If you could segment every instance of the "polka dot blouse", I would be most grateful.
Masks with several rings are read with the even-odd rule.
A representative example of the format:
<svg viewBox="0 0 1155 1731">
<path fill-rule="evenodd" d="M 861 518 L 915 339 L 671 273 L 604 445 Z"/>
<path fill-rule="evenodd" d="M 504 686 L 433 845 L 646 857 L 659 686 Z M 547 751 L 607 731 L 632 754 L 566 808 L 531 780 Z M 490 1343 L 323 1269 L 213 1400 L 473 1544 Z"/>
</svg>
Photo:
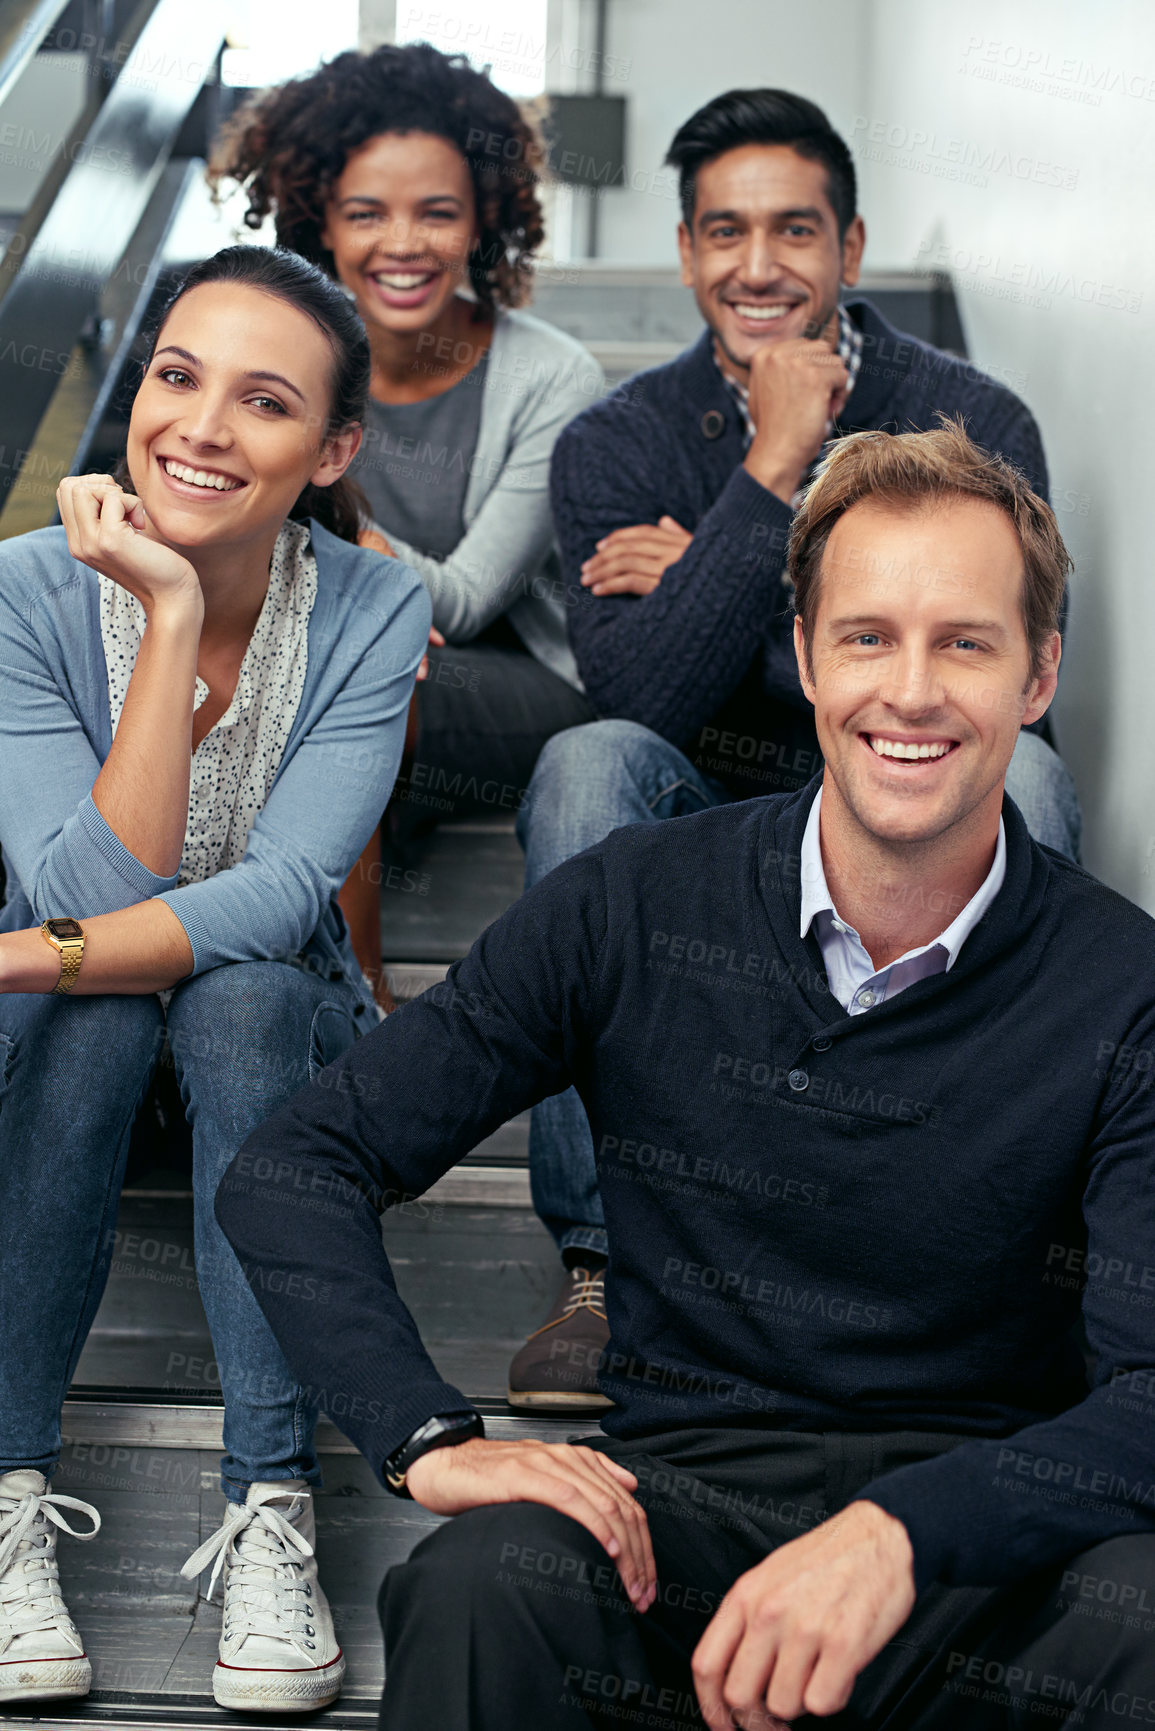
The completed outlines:
<svg viewBox="0 0 1155 1731">
<path fill-rule="evenodd" d="M 271 560 L 268 591 L 240 669 L 236 689 L 229 707 L 193 753 L 188 819 L 177 887 L 204 881 L 241 862 L 252 824 L 268 798 L 301 700 L 307 671 L 309 618 L 317 595 L 317 571 L 306 525 L 286 521 L 278 537 Z M 100 626 L 107 668 L 110 714 L 114 738 L 147 619 L 140 601 L 103 574 L 100 578 Z M 207 685 L 197 677 L 195 705 L 198 709 L 210 694 Z"/>
</svg>

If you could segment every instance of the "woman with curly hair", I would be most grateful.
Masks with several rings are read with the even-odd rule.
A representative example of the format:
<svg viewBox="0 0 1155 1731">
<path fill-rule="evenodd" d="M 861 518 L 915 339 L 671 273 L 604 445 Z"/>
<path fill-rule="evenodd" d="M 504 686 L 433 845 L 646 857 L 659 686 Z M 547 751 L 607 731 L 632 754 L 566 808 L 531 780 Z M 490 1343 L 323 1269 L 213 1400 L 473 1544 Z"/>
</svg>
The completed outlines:
<svg viewBox="0 0 1155 1731">
<path fill-rule="evenodd" d="M 418 688 L 407 741 L 412 753 L 394 795 L 408 805 L 392 822 L 401 838 L 440 816 L 517 809 L 543 743 L 554 733 L 594 718 L 570 650 L 548 498 L 548 463 L 563 425 L 602 392 L 601 371 L 581 344 L 522 311 L 544 232 L 538 186 L 543 154 L 538 132 L 516 103 L 460 57 L 417 44 L 343 53 L 315 72 L 265 93 L 239 114 L 214 155 L 213 182 L 236 181 L 247 194 L 250 227 L 273 215 L 277 240 L 331 272 L 354 298 L 369 334 L 372 370 L 366 437 L 353 471 L 371 503 L 377 544 L 416 569 L 432 596 L 434 629 L 428 677 Z M 341 897 L 363 967 L 377 969 L 380 949 L 375 837 Z"/>
</svg>

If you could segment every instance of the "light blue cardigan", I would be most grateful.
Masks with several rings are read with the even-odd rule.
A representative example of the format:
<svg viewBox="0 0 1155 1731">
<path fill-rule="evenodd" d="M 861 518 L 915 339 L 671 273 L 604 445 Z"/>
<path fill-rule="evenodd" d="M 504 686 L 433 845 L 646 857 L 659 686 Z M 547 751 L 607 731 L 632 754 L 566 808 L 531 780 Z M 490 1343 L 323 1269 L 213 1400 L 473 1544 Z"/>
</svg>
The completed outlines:
<svg viewBox="0 0 1155 1731">
<path fill-rule="evenodd" d="M 319 585 L 309 624 L 307 673 L 299 708 L 268 799 L 252 826 L 243 860 L 209 880 L 181 888 L 148 870 L 118 839 L 98 811 L 90 792 L 112 744 L 106 667 L 99 624 L 99 583 L 95 572 L 70 556 L 62 527 L 37 531 L 0 543 L 0 841 L 7 878 L 0 932 L 27 927 L 53 916 L 90 917 L 158 897 L 171 907 L 189 936 L 196 974 L 231 961 L 298 958 L 327 977 L 346 976 L 371 1001 L 335 898 L 385 809 L 401 757 L 407 708 L 432 617 L 428 593 L 409 566 L 342 541 L 310 522 Z"/>
</svg>

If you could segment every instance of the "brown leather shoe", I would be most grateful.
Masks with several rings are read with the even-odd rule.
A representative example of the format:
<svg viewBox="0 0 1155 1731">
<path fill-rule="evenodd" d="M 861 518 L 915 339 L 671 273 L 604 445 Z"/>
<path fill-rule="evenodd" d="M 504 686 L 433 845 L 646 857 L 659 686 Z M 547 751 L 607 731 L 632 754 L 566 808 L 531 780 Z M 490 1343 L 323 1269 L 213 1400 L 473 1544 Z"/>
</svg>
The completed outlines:
<svg viewBox="0 0 1155 1731">
<path fill-rule="evenodd" d="M 578 1407 L 601 1410 L 614 1404 L 597 1388 L 597 1374 L 609 1340 L 604 1293 L 604 1264 L 592 1270 L 579 1265 L 569 1270 L 549 1317 L 518 1352 L 510 1365 L 507 1398 L 512 1406 L 537 1410 L 571 1411 Z"/>
</svg>

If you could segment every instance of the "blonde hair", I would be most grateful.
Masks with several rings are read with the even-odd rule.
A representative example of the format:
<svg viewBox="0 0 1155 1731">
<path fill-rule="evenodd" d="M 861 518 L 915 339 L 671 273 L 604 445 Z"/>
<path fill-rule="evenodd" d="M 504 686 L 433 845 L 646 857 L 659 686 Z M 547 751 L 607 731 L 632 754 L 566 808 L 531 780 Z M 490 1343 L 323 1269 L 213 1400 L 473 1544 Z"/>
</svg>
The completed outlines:
<svg viewBox="0 0 1155 1731">
<path fill-rule="evenodd" d="M 1058 627 L 1070 558 L 1049 505 L 1033 491 L 1022 472 L 1000 456 L 988 452 L 970 440 L 961 418 L 940 417 L 941 426 L 929 431 L 894 434 L 876 431 L 853 434 L 838 441 L 821 465 L 794 518 L 787 550 L 787 574 L 794 586 L 794 608 L 802 623 L 808 659 L 818 605 L 823 555 L 836 522 L 854 505 L 868 498 L 911 511 L 953 497 L 974 498 L 994 504 L 1012 520 L 1022 550 L 1024 570 L 1020 606 L 1029 648 L 1032 678 L 1042 672 L 1045 644 Z"/>
</svg>

